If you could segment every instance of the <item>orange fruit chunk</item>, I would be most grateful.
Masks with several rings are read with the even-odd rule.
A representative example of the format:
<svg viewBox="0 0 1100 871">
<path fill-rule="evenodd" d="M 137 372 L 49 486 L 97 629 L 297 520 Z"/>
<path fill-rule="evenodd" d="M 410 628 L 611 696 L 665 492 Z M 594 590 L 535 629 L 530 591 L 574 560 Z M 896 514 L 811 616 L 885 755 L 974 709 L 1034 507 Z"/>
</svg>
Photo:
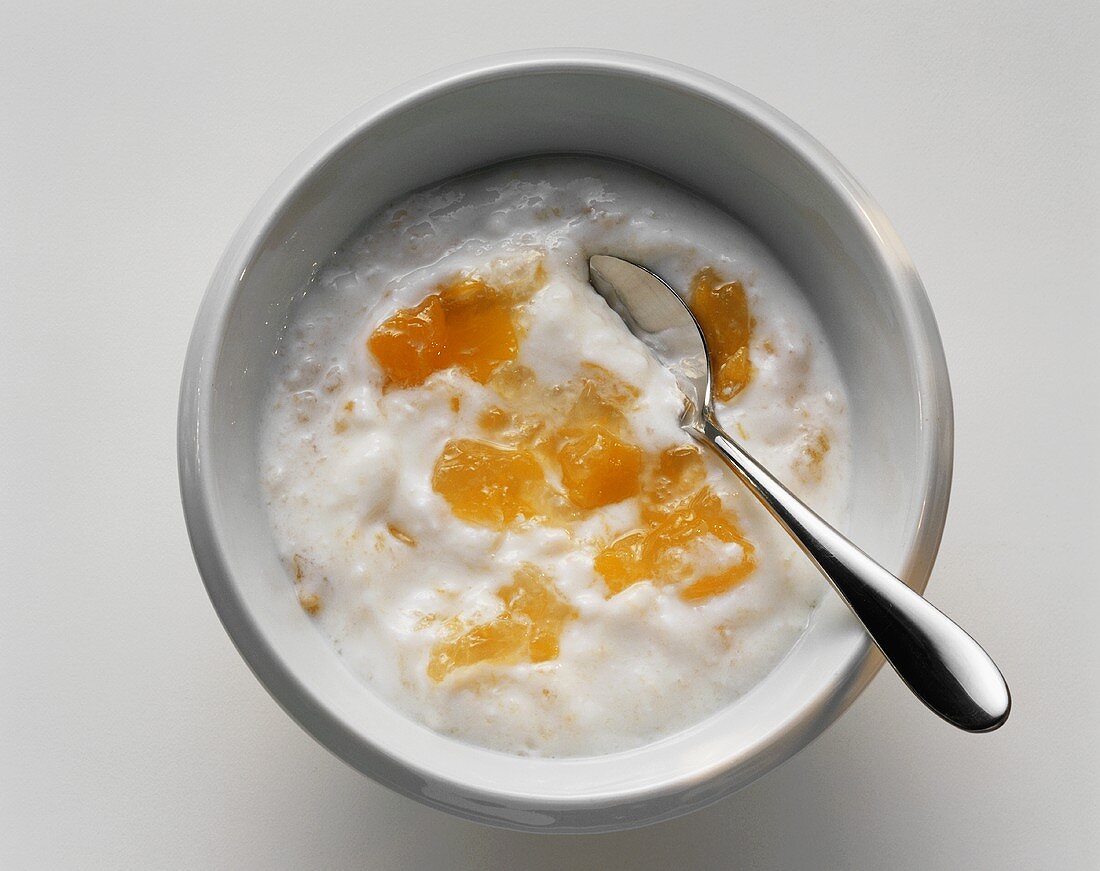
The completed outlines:
<svg viewBox="0 0 1100 871">
<path fill-rule="evenodd" d="M 376 328 L 367 341 L 368 348 L 383 370 L 385 386 L 405 388 L 418 386 L 436 372 L 456 366 L 477 382 L 486 383 L 499 364 L 515 359 L 519 343 L 511 298 L 477 278 L 462 278 L 441 287 L 415 307 L 400 310 Z"/>
<path fill-rule="evenodd" d="M 689 306 L 699 322 L 704 334 L 711 359 L 715 396 L 720 401 L 729 401 L 749 384 L 754 373 L 749 351 L 754 325 L 749 308 L 745 289 L 740 281 L 723 282 L 714 270 L 708 267 L 698 272 L 693 279 Z"/>
<path fill-rule="evenodd" d="M 462 631 L 459 626 L 452 637 L 434 645 L 429 657 L 427 672 L 432 681 L 441 682 L 451 671 L 481 663 L 511 664 L 522 661 L 536 663 L 553 660 L 559 656 L 561 634 L 566 624 L 577 616 L 577 611 L 560 597 L 550 578 L 536 567 L 526 563 L 515 572 L 512 583 L 500 589 L 497 594 L 503 605 L 502 612 L 489 621 Z"/>
<path fill-rule="evenodd" d="M 562 481 L 567 495 L 574 504 L 583 509 L 592 509 L 618 502 L 637 494 L 641 487 L 641 475 L 643 464 L 643 453 L 640 448 L 622 440 L 603 427 L 597 426 L 589 429 L 578 437 L 565 442 L 557 454 L 561 465 Z"/>
<path fill-rule="evenodd" d="M 456 516 L 468 522 L 502 529 L 520 519 L 529 519 L 545 515 L 550 491 L 541 466 L 529 450 L 502 447 L 476 439 L 456 439 L 448 442 L 434 466 L 431 486 L 448 502 Z"/>
<path fill-rule="evenodd" d="M 679 595 L 687 601 L 695 601 L 726 592 L 746 578 L 755 568 L 754 548 L 736 523 L 736 516 L 724 509 L 720 499 L 708 486 L 702 485 L 706 471 L 697 448 L 687 446 L 668 449 L 662 453 L 642 495 L 642 515 L 644 527 L 621 536 L 598 552 L 593 565 L 604 580 L 611 597 L 638 582 L 648 580 L 658 584 L 684 584 Z M 709 537 L 723 543 L 735 543 L 741 548 L 741 559 L 719 571 L 693 580 L 694 568 L 690 561 L 691 546 Z"/>
</svg>

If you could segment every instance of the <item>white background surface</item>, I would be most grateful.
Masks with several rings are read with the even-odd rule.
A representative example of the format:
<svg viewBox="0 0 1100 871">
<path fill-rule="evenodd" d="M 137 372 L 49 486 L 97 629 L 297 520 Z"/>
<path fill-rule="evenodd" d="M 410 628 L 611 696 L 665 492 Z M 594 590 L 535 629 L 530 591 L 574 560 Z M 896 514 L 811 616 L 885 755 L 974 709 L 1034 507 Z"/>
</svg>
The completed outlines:
<svg viewBox="0 0 1100 871">
<path fill-rule="evenodd" d="M 1100 7 L 1095 3 L 736 2 L 698 0 L 650 5 L 620 0 L 299 3 L 241 2 L 0 4 L 0 800 L 0 867 L 405 868 L 1086 868 L 1100 865 L 1098 505 L 1100 196 Z M 956 476 L 948 527 L 929 595 L 988 645 L 1013 687 L 1017 708 L 1004 731 L 968 737 L 935 720 L 885 671 L 832 730 L 792 761 L 734 797 L 688 818 L 625 834 L 553 838 L 496 831 L 453 819 L 390 793 L 337 762 L 292 723 L 252 678 L 218 624 L 191 559 L 177 496 L 174 432 L 178 379 L 191 321 L 222 246 L 264 188 L 313 137 L 371 95 L 438 66 L 497 50 L 554 45 L 604 46 L 658 54 L 722 76 L 767 100 L 815 134 L 866 184 L 892 219 L 922 272 L 943 332 L 957 406 Z"/>
</svg>

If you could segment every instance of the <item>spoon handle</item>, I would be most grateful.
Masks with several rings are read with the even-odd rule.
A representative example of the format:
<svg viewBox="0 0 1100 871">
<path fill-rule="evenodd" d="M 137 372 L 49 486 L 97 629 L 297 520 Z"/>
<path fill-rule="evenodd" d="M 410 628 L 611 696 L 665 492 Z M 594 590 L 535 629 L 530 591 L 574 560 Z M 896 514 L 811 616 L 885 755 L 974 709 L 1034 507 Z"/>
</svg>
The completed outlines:
<svg viewBox="0 0 1100 871">
<path fill-rule="evenodd" d="M 700 427 L 689 428 L 694 436 L 713 448 L 788 532 L 842 596 L 891 665 L 919 699 L 940 716 L 957 727 L 972 732 L 991 731 L 1001 726 L 1008 716 L 1012 702 L 1006 682 L 992 659 L 964 630 L 874 560 L 816 514 L 748 454 L 715 423 L 712 413 L 705 413 Z"/>
</svg>

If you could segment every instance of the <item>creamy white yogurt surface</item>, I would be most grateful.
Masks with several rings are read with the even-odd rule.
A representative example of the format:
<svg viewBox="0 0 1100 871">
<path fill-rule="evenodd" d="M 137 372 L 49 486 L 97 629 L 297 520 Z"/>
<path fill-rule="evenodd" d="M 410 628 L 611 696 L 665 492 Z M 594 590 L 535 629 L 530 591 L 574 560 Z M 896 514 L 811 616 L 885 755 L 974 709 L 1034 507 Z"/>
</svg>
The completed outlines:
<svg viewBox="0 0 1100 871">
<path fill-rule="evenodd" d="M 730 433 L 826 517 L 838 522 L 844 514 L 848 472 L 848 422 L 843 385 L 818 323 L 794 283 L 760 242 L 733 219 L 664 179 L 613 162 L 555 157 L 505 165 L 415 194 L 376 217 L 295 301 L 281 348 L 282 372 L 271 392 L 261 460 L 274 536 L 302 604 L 367 688 L 439 732 L 507 752 L 555 756 L 600 754 L 635 747 L 685 728 L 731 702 L 763 678 L 797 641 L 825 584 L 782 531 L 716 458 L 707 456 L 709 484 L 739 519 L 759 562 L 749 578 L 725 594 L 689 603 L 672 587 L 642 581 L 611 597 L 592 563 L 599 538 L 628 527 L 639 511 L 635 498 L 592 511 L 577 530 L 531 524 L 504 532 L 463 522 L 432 486 L 433 465 L 450 438 L 482 438 L 477 417 L 496 400 L 493 391 L 454 369 L 437 373 L 415 389 L 383 389 L 383 373 L 365 345 L 375 327 L 401 309 L 416 305 L 442 283 L 466 272 L 498 280 L 541 261 L 548 280 L 524 306 L 519 360 L 547 385 L 578 377 L 583 362 L 597 363 L 641 391 L 630 421 L 637 444 L 649 453 L 692 441 L 677 425 L 682 399 L 672 379 L 587 284 L 587 258 L 593 253 L 612 253 L 647 265 L 682 290 L 704 266 L 744 283 L 756 325 L 750 352 L 756 376 L 718 415 Z M 502 609 L 498 592 L 525 562 L 541 568 L 578 615 L 563 630 L 558 658 L 543 663 L 483 664 L 456 670 L 439 683 L 427 676 L 428 656 L 447 631 L 436 615 L 470 624 L 491 619 Z M 731 556 L 713 546 L 693 554 L 701 573 Z M 822 461 L 811 462 L 824 434 L 830 446 Z M 414 547 L 394 537 L 393 526 L 416 542 Z"/>
</svg>

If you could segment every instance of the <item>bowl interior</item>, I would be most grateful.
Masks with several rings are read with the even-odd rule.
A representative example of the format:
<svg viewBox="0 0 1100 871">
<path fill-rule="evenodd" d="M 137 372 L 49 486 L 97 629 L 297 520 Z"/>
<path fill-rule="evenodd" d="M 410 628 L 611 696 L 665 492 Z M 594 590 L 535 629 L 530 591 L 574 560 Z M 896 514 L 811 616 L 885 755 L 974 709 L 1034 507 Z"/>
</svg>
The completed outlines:
<svg viewBox="0 0 1100 871">
<path fill-rule="evenodd" d="M 836 597 L 828 595 L 798 646 L 756 690 L 687 732 L 629 753 L 587 759 L 535 760 L 510 757 L 439 737 L 387 706 L 354 678 L 299 608 L 271 540 L 258 480 L 258 429 L 275 346 L 291 298 L 325 259 L 375 210 L 412 189 L 501 160 L 542 153 L 583 152 L 635 162 L 696 190 L 743 221 L 767 242 L 807 293 L 835 349 L 851 396 L 854 472 L 848 532 L 870 553 L 923 589 L 942 527 L 949 473 L 950 409 L 935 330 L 916 278 L 886 224 L 836 165 L 795 127 L 731 87 L 677 69 L 604 58 L 600 61 L 510 63 L 455 77 L 381 101 L 334 130 L 276 185 L 243 228 L 220 266 L 196 328 L 182 402 L 197 418 L 180 427 L 184 493 L 196 552 L 215 605 L 247 661 L 286 709 L 343 759 L 407 794 L 467 815 L 519 827 L 610 828 L 672 815 L 739 787 L 799 749 L 835 717 L 860 688 L 875 666 L 859 628 Z"/>
</svg>

